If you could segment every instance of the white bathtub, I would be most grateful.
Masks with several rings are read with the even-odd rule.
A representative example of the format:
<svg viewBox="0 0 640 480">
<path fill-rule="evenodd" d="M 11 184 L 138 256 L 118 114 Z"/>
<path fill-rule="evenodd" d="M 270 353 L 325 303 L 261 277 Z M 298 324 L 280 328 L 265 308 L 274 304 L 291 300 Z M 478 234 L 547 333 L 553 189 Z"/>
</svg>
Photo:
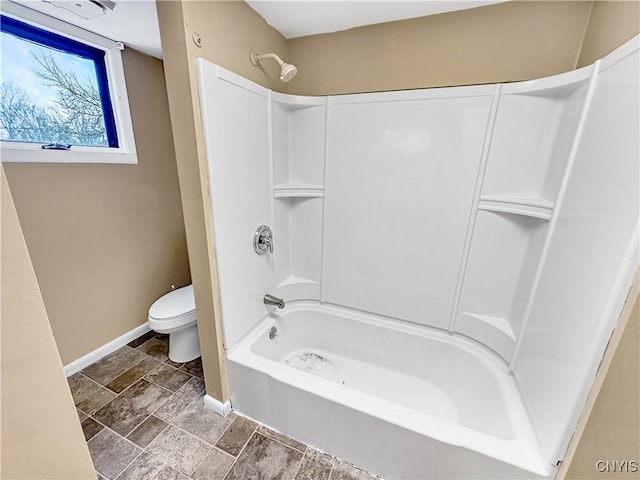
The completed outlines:
<svg viewBox="0 0 640 480">
<path fill-rule="evenodd" d="M 556 469 L 541 459 L 536 438 L 513 378 L 500 360 L 485 349 L 464 338 L 425 328 L 388 321 L 384 318 L 330 306 L 303 302 L 288 305 L 286 310 L 268 315 L 228 352 L 228 378 L 233 409 L 327 452 L 350 461 L 388 479 L 503 478 L 549 478 Z M 272 340 L 269 334 L 273 328 L 278 332 Z"/>
</svg>

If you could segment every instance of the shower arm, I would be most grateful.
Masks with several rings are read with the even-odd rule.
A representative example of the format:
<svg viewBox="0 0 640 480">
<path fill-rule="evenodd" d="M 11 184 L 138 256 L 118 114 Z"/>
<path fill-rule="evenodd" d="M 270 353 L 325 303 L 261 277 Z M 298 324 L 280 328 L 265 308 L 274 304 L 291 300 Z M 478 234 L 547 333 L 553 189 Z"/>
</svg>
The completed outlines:
<svg viewBox="0 0 640 480">
<path fill-rule="evenodd" d="M 277 55 L 273 53 L 261 54 L 252 51 L 250 56 L 252 65 L 256 66 L 263 60 L 268 58 L 272 58 L 282 67 L 284 61 Z"/>
</svg>

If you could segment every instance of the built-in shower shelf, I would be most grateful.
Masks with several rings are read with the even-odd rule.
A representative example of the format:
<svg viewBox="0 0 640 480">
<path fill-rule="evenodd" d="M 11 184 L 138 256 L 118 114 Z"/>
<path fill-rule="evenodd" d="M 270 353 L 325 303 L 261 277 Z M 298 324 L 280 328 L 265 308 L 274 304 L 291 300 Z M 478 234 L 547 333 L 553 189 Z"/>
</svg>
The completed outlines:
<svg viewBox="0 0 640 480">
<path fill-rule="evenodd" d="M 277 288 L 280 288 L 296 284 L 318 284 L 318 282 L 310 279 L 297 276 L 293 275 L 289 275 L 291 276 L 286 277 L 283 281 L 278 284 Z"/>
<path fill-rule="evenodd" d="M 509 361 L 515 347 L 516 341 L 516 336 L 507 318 L 505 318 L 475 313 L 469 312 L 461 312 L 458 316 L 455 331 L 475 339 L 486 345 L 500 355 L 506 360 Z"/>
<path fill-rule="evenodd" d="M 504 318 L 480 314 L 467 312 L 462 312 L 462 314 L 489 325 L 499 330 L 514 341 L 516 340 L 515 335 L 508 320 Z"/>
<path fill-rule="evenodd" d="M 546 220 L 550 220 L 553 213 L 554 203 L 541 198 L 519 197 L 497 196 L 481 196 L 478 206 L 479 210 L 520 215 Z"/>
<path fill-rule="evenodd" d="M 588 82 L 594 67 L 590 65 L 571 72 L 555 75 L 548 77 L 520 82 L 502 84 L 501 95 L 512 95 L 512 94 L 535 96 L 541 96 L 553 98 L 564 98 L 571 92 Z"/>
<path fill-rule="evenodd" d="M 326 97 L 301 96 L 284 94 L 276 92 L 271 92 L 272 100 L 286 110 L 297 110 L 317 106 L 324 106 L 326 103 Z"/>
<path fill-rule="evenodd" d="M 277 286 L 277 294 L 283 297 L 287 301 L 293 299 L 315 299 L 319 298 L 320 290 L 320 282 L 307 278 L 294 275 L 290 275 L 280 282 Z"/>
<path fill-rule="evenodd" d="M 321 185 L 307 184 L 300 184 L 289 183 L 285 184 L 279 184 L 274 187 L 274 198 L 320 198 L 324 197 L 324 190 Z"/>
</svg>

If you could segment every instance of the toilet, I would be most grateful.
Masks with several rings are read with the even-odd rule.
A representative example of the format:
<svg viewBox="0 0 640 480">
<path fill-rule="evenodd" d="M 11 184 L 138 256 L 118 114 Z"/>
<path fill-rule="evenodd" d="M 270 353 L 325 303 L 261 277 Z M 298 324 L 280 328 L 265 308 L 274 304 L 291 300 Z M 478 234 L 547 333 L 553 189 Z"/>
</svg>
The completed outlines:
<svg viewBox="0 0 640 480">
<path fill-rule="evenodd" d="M 148 316 L 148 326 L 155 332 L 169 335 L 169 351 L 168 355 L 170 360 L 177 363 L 183 363 L 191 361 L 197 358 L 201 355 L 197 328 L 195 302 L 194 294 L 192 285 L 188 285 L 165 294 L 151 305 Z"/>
</svg>

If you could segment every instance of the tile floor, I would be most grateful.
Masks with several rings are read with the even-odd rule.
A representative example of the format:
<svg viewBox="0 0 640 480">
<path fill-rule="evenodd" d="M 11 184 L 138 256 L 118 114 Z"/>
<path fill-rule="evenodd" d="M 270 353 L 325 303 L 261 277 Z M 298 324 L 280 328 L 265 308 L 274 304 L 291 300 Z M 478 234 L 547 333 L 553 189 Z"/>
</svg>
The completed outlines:
<svg viewBox="0 0 640 480">
<path fill-rule="evenodd" d="M 268 429 L 242 416 L 232 414 L 224 418 L 203 407 L 204 384 L 200 359 L 184 364 L 176 364 L 168 359 L 168 337 L 151 332 L 67 378 L 99 480 L 318 480 L 371 480 L 377 478 L 345 462 L 315 450 L 298 441 Z"/>
</svg>

